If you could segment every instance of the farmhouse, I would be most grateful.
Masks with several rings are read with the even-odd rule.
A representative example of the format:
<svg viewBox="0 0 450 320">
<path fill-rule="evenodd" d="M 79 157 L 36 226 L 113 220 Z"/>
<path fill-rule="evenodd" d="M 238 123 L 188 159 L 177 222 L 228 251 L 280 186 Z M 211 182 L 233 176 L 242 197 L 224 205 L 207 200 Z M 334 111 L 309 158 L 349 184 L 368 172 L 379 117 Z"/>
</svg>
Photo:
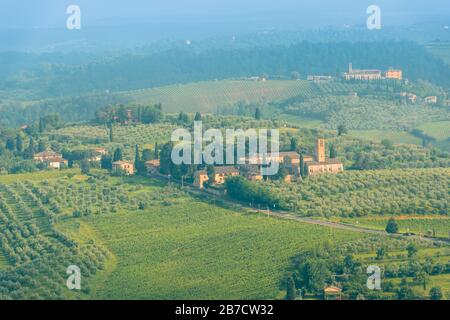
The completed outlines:
<svg viewBox="0 0 450 320">
<path fill-rule="evenodd" d="M 325 153 L 325 139 L 317 139 L 316 143 L 315 152 L 315 157 L 313 161 L 309 161 L 310 158 L 303 160 L 305 164 L 307 173 L 309 175 L 315 175 L 329 173 L 338 173 L 344 170 L 342 162 L 336 159 L 330 159 L 332 158 L 327 159 Z"/>
<path fill-rule="evenodd" d="M 424 101 L 428 104 L 437 104 L 438 100 L 437 96 L 430 96 L 425 98 L 424 97 Z"/>
<path fill-rule="evenodd" d="M 129 162 L 123 161 L 117 161 L 112 163 L 112 168 L 113 172 L 122 172 L 126 175 L 133 175 L 135 171 L 134 164 Z"/>
<path fill-rule="evenodd" d="M 213 183 L 219 185 L 224 184 L 227 177 L 237 176 L 240 174 L 238 169 L 232 166 L 222 166 L 218 167 L 214 167 L 214 179 Z M 195 186 L 201 189 L 204 187 L 204 183 L 210 180 L 206 171 L 207 170 L 201 170 L 194 173 L 194 186 Z"/>
<path fill-rule="evenodd" d="M 38 162 L 46 164 L 49 168 L 51 168 L 60 169 L 63 165 L 67 165 L 68 161 L 63 158 L 61 154 L 51 151 L 46 151 L 34 154 L 33 159 Z"/>
<path fill-rule="evenodd" d="M 324 299 L 327 300 L 341 300 L 342 298 L 342 289 L 336 286 L 331 286 L 324 288 Z"/>
<path fill-rule="evenodd" d="M 44 162 L 49 168 L 60 169 L 63 165 L 67 166 L 69 162 L 61 157 L 54 157 L 56 158 L 52 158 L 45 161 Z"/>
</svg>

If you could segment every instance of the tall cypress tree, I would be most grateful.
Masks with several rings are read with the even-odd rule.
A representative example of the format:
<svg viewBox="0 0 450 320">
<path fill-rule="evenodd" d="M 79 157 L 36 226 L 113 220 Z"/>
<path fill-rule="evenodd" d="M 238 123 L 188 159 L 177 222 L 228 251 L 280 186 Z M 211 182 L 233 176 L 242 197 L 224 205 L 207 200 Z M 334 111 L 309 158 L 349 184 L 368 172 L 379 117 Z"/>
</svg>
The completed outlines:
<svg viewBox="0 0 450 320">
<path fill-rule="evenodd" d="M 114 162 L 122 160 L 123 156 L 122 154 L 122 150 L 119 148 L 117 148 L 114 153 L 113 158 L 113 160 Z"/>
<path fill-rule="evenodd" d="M 114 138 L 113 131 L 113 124 L 111 123 L 109 123 L 109 138 L 110 142 L 113 142 Z"/>
<path fill-rule="evenodd" d="M 136 143 L 135 150 L 135 159 L 134 164 L 136 171 L 140 174 L 142 174 L 143 173 L 142 162 L 141 160 L 139 147 Z"/>
<path fill-rule="evenodd" d="M 159 159 L 158 144 L 159 143 L 155 142 L 154 157 L 155 159 Z"/>
<path fill-rule="evenodd" d="M 16 139 L 16 149 L 18 152 L 22 152 L 24 148 L 23 147 L 23 139 L 21 135 L 19 134 L 17 134 Z"/>
<path fill-rule="evenodd" d="M 30 137 L 28 146 L 26 152 L 26 157 L 32 159 L 35 152 L 35 146 L 33 137 Z"/>
<path fill-rule="evenodd" d="M 286 299 L 289 300 L 295 300 L 296 298 L 296 289 L 294 280 L 291 275 L 287 280 L 287 290 Z"/>
</svg>

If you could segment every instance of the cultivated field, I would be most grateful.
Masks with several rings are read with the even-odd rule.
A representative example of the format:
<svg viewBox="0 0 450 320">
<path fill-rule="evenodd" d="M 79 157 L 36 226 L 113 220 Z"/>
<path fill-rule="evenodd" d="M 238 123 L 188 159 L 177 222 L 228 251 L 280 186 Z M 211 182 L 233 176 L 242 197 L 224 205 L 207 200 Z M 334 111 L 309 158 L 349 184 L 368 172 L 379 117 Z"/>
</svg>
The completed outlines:
<svg viewBox="0 0 450 320">
<path fill-rule="evenodd" d="M 291 257 L 298 252 L 328 240 L 333 244 L 362 237 L 358 234 L 338 231 L 330 229 L 268 218 L 264 215 L 258 216 L 250 215 L 230 209 L 218 207 L 183 195 L 172 204 L 156 203 L 141 212 L 120 212 L 114 215 L 90 217 L 84 221 L 93 226 L 102 240 L 117 258 L 118 265 L 105 282 L 94 284 L 95 298 L 176 299 L 248 299 L 252 298 L 271 299 L 278 295 L 280 281 Z"/>
<path fill-rule="evenodd" d="M 359 233 L 342 231 L 249 214 L 244 211 L 222 207 L 210 199 L 206 202 L 188 195 L 177 189 L 146 178 L 107 178 L 98 171 L 94 171 L 97 178 L 80 175 L 74 170 L 39 175 L 42 180 L 28 179 L 33 175 L 20 175 L 14 180 L 0 180 L 1 220 L 0 227 L 7 236 L 4 243 L 5 258 L 1 259 L 3 269 L 7 264 L 18 269 L 31 267 L 29 258 L 40 257 L 49 262 L 35 267 L 37 274 L 47 274 L 49 279 L 42 277 L 38 284 L 43 288 L 38 292 L 34 292 L 32 287 L 28 287 L 26 280 L 13 273 L 21 285 L 20 293 L 8 288 L 14 298 L 39 297 L 156 299 L 203 298 L 234 299 L 243 298 L 275 298 L 279 293 L 279 285 L 291 257 L 300 251 L 326 241 L 334 245 L 364 237 Z M 74 261 L 82 265 L 83 274 L 88 274 L 84 281 L 84 290 L 75 296 L 65 288 L 65 267 Z M 78 243 L 81 254 L 68 260 L 68 255 L 74 243 Z M 25 236 L 29 227 L 33 232 L 30 238 L 15 238 L 9 235 L 18 232 Z M 15 221 L 18 229 L 10 229 L 9 221 Z M 19 249 L 18 242 L 23 242 L 23 251 Z M 44 247 L 37 246 L 38 238 Z M 9 251 L 10 246 L 17 249 Z"/>
<path fill-rule="evenodd" d="M 263 82 L 258 81 L 238 80 L 223 80 L 219 81 L 212 81 L 147 89 L 123 92 L 119 94 L 136 103 L 147 104 L 161 103 L 165 112 L 215 112 L 219 106 L 229 106 L 241 101 L 249 103 L 264 103 L 283 100 L 296 96 L 303 95 L 308 96 L 314 92 L 314 88 L 310 82 L 304 81 L 293 81 L 271 80 Z"/>
<path fill-rule="evenodd" d="M 421 145 L 422 141 L 418 138 L 407 132 L 403 131 L 376 130 L 350 130 L 349 135 L 353 137 L 367 140 L 375 142 L 380 142 L 385 139 L 392 141 L 395 144 L 412 144 Z"/>
</svg>

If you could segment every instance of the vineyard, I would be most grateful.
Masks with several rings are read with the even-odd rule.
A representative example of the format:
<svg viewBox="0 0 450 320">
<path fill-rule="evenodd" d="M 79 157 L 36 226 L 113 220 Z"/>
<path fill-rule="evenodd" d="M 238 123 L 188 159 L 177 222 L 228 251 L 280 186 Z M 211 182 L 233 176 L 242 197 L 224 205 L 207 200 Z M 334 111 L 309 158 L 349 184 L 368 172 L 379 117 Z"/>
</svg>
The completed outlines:
<svg viewBox="0 0 450 320">
<path fill-rule="evenodd" d="M 242 101 L 249 103 L 265 103 L 273 101 L 279 101 L 298 96 L 303 96 L 308 97 L 314 95 L 316 91 L 315 87 L 308 82 L 304 81 L 282 81 L 278 80 L 272 81 L 226 80 L 220 80 L 187 84 L 123 92 L 119 94 L 125 97 L 134 103 L 147 104 L 161 103 L 165 112 L 197 112 L 214 113 L 219 106 L 229 106 Z"/>
<path fill-rule="evenodd" d="M 362 238 L 359 234 L 279 220 L 262 216 L 246 215 L 232 209 L 214 205 L 192 197 L 177 188 L 163 185 L 153 180 L 140 178 L 109 178 L 99 172 L 89 177 L 68 172 L 36 180 L 29 180 L 26 175 L 20 175 L 17 180 L 0 183 L 0 205 L 1 251 L 5 258 L 5 266 L 0 269 L 0 297 L 17 299 L 34 298 L 148 298 L 275 298 L 279 291 L 279 282 L 291 256 L 300 250 L 324 241 L 336 243 Z M 67 263 L 80 266 L 84 279 L 82 292 L 76 295 L 65 288 Z M 110 259 L 117 259 L 117 266 L 111 266 Z"/>
<path fill-rule="evenodd" d="M 146 210 L 140 213 L 125 213 L 109 216 L 89 217 L 87 221 L 94 226 L 109 247 L 122 262 L 109 278 L 107 284 L 98 288 L 96 298 L 167 299 L 269 299 L 277 296 L 282 275 L 289 262 L 289 258 L 297 252 L 325 241 L 334 244 L 360 237 L 357 233 L 351 233 L 268 218 L 264 216 L 243 215 L 237 211 L 218 207 L 187 197 L 182 197 L 177 204 L 168 205 L 160 204 L 153 204 Z"/>
<path fill-rule="evenodd" d="M 360 217 L 370 215 L 396 215 L 413 214 L 428 215 L 432 214 L 441 215 L 449 215 L 448 193 L 450 180 L 450 169 L 426 169 L 404 170 L 349 171 L 336 175 L 326 175 L 309 177 L 301 184 L 287 184 L 279 182 L 268 183 L 266 188 L 271 197 L 272 201 L 278 202 L 281 207 L 292 210 L 300 215 L 355 217 Z"/>
</svg>

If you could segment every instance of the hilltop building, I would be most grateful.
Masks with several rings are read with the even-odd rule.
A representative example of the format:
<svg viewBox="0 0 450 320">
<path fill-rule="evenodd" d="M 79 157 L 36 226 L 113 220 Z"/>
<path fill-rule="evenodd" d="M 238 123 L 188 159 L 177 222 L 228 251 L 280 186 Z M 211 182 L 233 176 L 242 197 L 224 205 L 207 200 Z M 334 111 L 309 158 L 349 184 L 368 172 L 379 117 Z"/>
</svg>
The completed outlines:
<svg viewBox="0 0 450 320">
<path fill-rule="evenodd" d="M 403 70 L 390 68 L 389 70 L 385 72 L 385 78 L 388 79 L 392 79 L 401 80 L 403 79 L 403 75 L 402 71 Z"/>
<path fill-rule="evenodd" d="M 264 157 L 258 155 L 249 159 L 245 165 L 241 165 L 239 170 L 233 166 L 219 166 L 214 168 L 215 174 L 213 184 L 220 185 L 224 184 L 227 178 L 241 175 L 250 181 L 262 181 L 264 178 L 261 172 L 261 166 L 268 161 L 278 162 L 283 168 L 287 170 L 286 174 L 283 178 L 284 182 L 288 183 L 296 181 L 301 181 L 300 168 L 302 160 L 305 168 L 308 175 L 315 175 L 329 173 L 338 173 L 344 171 L 343 164 L 339 160 L 326 157 L 325 144 L 325 139 L 317 139 L 314 157 L 306 155 L 302 156 L 298 153 L 294 151 L 286 152 L 279 152 L 278 155 L 268 155 Z M 208 174 L 206 170 L 200 170 L 194 173 L 194 181 L 193 185 L 201 189 L 204 188 L 204 184 L 209 180 Z M 148 169 L 151 163 L 146 162 Z M 242 161 L 245 159 L 239 159 Z"/>
<path fill-rule="evenodd" d="M 129 162 L 123 161 L 117 161 L 112 163 L 112 171 L 117 173 L 118 172 L 122 172 L 126 175 L 133 175 L 135 172 L 134 164 Z"/>
<path fill-rule="evenodd" d="M 308 175 L 315 175 L 329 173 L 338 173 L 344 171 L 343 164 L 339 160 L 330 158 L 326 159 L 325 144 L 325 139 L 317 139 L 315 149 L 315 155 L 314 159 L 304 157 L 303 161 L 305 162 L 306 170 Z"/>
<path fill-rule="evenodd" d="M 344 73 L 343 76 L 345 80 L 377 80 L 382 79 L 382 72 L 381 70 L 373 69 L 369 69 L 365 70 L 361 69 L 353 69 L 352 63 L 350 63 L 348 72 Z"/>
</svg>

